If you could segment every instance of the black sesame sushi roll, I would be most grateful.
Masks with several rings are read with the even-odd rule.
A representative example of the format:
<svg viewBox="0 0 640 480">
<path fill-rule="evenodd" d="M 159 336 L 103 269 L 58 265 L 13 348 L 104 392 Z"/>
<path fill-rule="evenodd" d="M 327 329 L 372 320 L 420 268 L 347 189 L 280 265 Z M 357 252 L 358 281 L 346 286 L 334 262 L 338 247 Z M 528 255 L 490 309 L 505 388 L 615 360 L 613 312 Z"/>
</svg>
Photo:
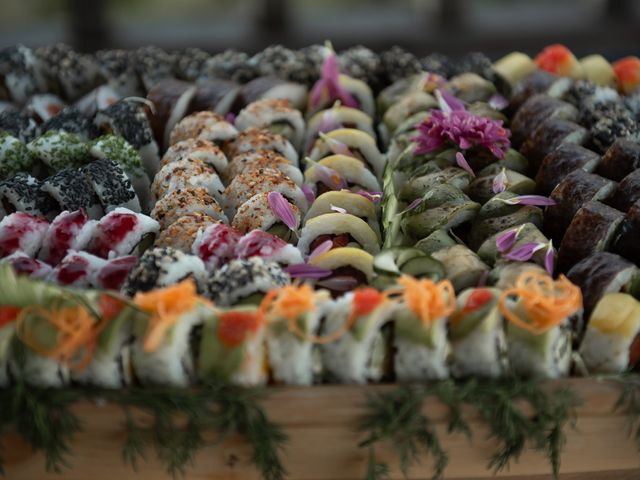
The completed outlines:
<svg viewBox="0 0 640 480">
<path fill-rule="evenodd" d="M 189 254 L 191 253 L 193 244 L 199 233 L 204 231 L 209 226 L 219 222 L 214 219 L 206 215 L 199 213 L 190 213 L 180 217 L 160 232 L 155 242 L 155 247 L 171 247 Z"/>
<path fill-rule="evenodd" d="M 380 78 L 381 70 L 381 63 L 380 56 L 367 47 L 358 45 L 342 51 L 338 55 L 338 60 L 341 71 L 347 75 L 367 83 L 374 91 L 378 91 L 384 83 L 386 79 Z M 320 73 L 320 69 L 322 62 L 322 54 L 320 50 L 315 75 L 315 81 Z"/>
<path fill-rule="evenodd" d="M 300 226 L 302 217 L 299 208 L 285 197 L 282 197 L 282 203 L 278 208 L 286 208 L 289 212 L 290 219 L 285 222 L 279 212 L 272 205 L 269 196 L 275 192 L 260 192 L 249 198 L 240 205 L 232 219 L 231 223 L 232 227 L 241 233 L 245 234 L 253 230 L 261 230 L 279 237 L 283 240 L 288 242 L 293 241 Z"/>
<path fill-rule="evenodd" d="M 300 111 L 293 108 L 288 100 L 276 99 L 265 99 L 252 102 L 240 111 L 236 119 L 235 123 L 239 130 L 245 130 L 252 127 L 264 129 L 273 133 L 279 134 L 288 139 L 297 150 L 301 149 L 305 127 L 305 123 Z"/>
<path fill-rule="evenodd" d="M 192 213 L 200 213 L 211 217 L 220 222 L 228 223 L 228 219 L 216 200 L 211 196 L 206 188 L 200 187 L 188 187 L 186 188 L 173 190 L 159 199 L 152 210 L 150 216 L 159 222 L 162 230 L 163 229 L 184 215 Z"/>
<path fill-rule="evenodd" d="M 511 141 L 514 146 L 518 147 L 524 142 L 531 132 L 535 131 L 541 124 L 550 118 L 558 118 L 575 122 L 578 118 L 578 110 L 571 104 L 544 94 L 539 94 L 531 97 L 520 107 L 512 120 L 510 127 L 512 135 Z"/>
<path fill-rule="evenodd" d="M 30 48 L 20 44 L 0 50 L 0 83 L 4 86 L 4 90 L 8 93 L 8 97 L 15 103 L 20 105 L 25 103 L 31 96 L 39 92 L 44 91 L 46 87 L 43 74 L 40 63 Z"/>
<path fill-rule="evenodd" d="M 81 168 L 81 172 L 90 184 L 97 195 L 104 211 L 108 213 L 116 208 L 121 207 L 137 212 L 141 212 L 140 202 L 126 173 L 115 161 L 105 159 L 103 160 L 96 160 Z"/>
<path fill-rule="evenodd" d="M 191 139 L 203 139 L 221 147 L 227 142 L 235 139 L 238 133 L 237 129 L 220 115 L 216 113 L 208 111 L 199 111 L 190 114 L 180 120 L 171 131 L 169 143 L 173 145 L 181 141 Z"/>
<path fill-rule="evenodd" d="M 198 138 L 188 138 L 171 145 L 167 150 L 161 160 L 160 167 L 161 168 L 170 163 L 188 158 L 200 160 L 216 170 L 219 175 L 224 173 L 228 164 L 227 158 L 222 149 L 210 141 Z"/>
<path fill-rule="evenodd" d="M 640 199 L 640 169 L 637 169 L 625 176 L 620 182 L 611 196 L 607 201 L 608 204 L 624 212 L 626 212 L 636 201 Z"/>
<path fill-rule="evenodd" d="M 256 128 L 248 128 L 238 134 L 237 138 L 225 146 L 224 150 L 228 158 L 232 158 L 240 154 L 254 151 L 262 149 L 275 151 L 289 160 L 294 165 L 298 166 L 298 153 L 290 142 L 284 137 L 278 134 L 275 134 L 265 130 Z"/>
<path fill-rule="evenodd" d="M 51 219 L 58 213 L 56 202 L 45 192 L 41 190 L 42 182 L 26 173 L 22 172 L 1 182 L 0 183 L 0 197 L 1 207 L 0 211 L 3 215 L 15 212 L 24 212 L 33 215 Z"/>
<path fill-rule="evenodd" d="M 92 253 L 103 258 L 109 258 L 136 253 L 141 254 L 152 244 L 158 233 L 160 226 L 158 222 L 147 216 L 124 208 L 116 208 L 100 219 L 96 226 L 95 232 L 88 249 Z"/>
<path fill-rule="evenodd" d="M 151 90 L 155 85 L 164 80 L 170 79 L 174 76 L 176 64 L 176 56 L 156 46 L 145 46 L 137 49 L 132 53 L 135 67 L 144 87 L 147 91 Z"/>
<path fill-rule="evenodd" d="M 66 107 L 57 114 L 46 120 L 38 128 L 40 136 L 49 131 L 60 131 L 76 135 L 82 142 L 87 142 L 96 136 L 97 131 L 90 118 L 75 107 Z"/>
<path fill-rule="evenodd" d="M 615 181 L 621 181 L 624 177 L 640 167 L 640 143 L 634 141 L 623 139 L 619 139 L 611 145 L 602 158 L 602 162 L 598 169 L 598 174 Z"/>
<path fill-rule="evenodd" d="M 250 258 L 233 260 L 212 273 L 207 282 L 207 296 L 217 305 L 225 307 L 239 305 L 259 305 L 263 297 L 272 289 L 290 284 L 290 278 L 276 262 L 267 262 L 258 256 Z"/>
<path fill-rule="evenodd" d="M 150 124 L 154 134 L 157 144 L 163 149 L 169 148 L 170 142 L 170 134 L 176 124 L 187 114 L 190 103 L 196 92 L 196 87 L 189 83 L 174 79 L 165 79 L 154 85 L 147 95 L 147 99 L 152 103 L 154 107 L 151 112 L 150 119 Z"/>
<path fill-rule="evenodd" d="M 143 88 L 136 72 L 134 55 L 129 51 L 114 49 L 109 50 L 101 50 L 96 52 L 95 56 L 101 76 L 106 79 L 107 84 L 122 97 L 135 96 L 139 96 L 143 94 Z"/>
<path fill-rule="evenodd" d="M 27 146 L 33 157 L 39 160 L 50 170 L 54 172 L 70 167 L 77 167 L 86 163 L 89 158 L 89 147 L 81 138 L 74 134 L 63 131 L 57 131 L 51 130 L 31 141 Z"/>
<path fill-rule="evenodd" d="M 33 156 L 24 143 L 17 138 L 13 136 L 8 132 L 2 131 L 0 134 L 0 178 L 4 179 L 20 172 L 27 172 L 31 171 L 33 164 Z"/>
<path fill-rule="evenodd" d="M 196 47 L 188 47 L 176 53 L 176 63 L 175 68 L 176 76 L 181 79 L 192 82 L 203 75 L 207 64 L 211 56 L 208 52 Z"/>
<path fill-rule="evenodd" d="M 5 110 L 0 113 L 0 131 L 5 131 L 25 143 L 30 142 L 35 136 L 37 132 L 37 125 L 34 119 L 28 115 L 16 110 Z"/>
<path fill-rule="evenodd" d="M 205 72 L 206 78 L 218 78 L 231 80 L 241 83 L 246 83 L 259 75 L 257 67 L 249 64 L 249 57 L 246 53 L 231 49 L 226 50 L 213 56 L 207 61 Z"/>
<path fill-rule="evenodd" d="M 59 211 L 76 211 L 81 209 L 85 210 L 91 219 L 96 219 L 101 218 L 104 212 L 100 200 L 97 195 L 92 186 L 84 175 L 77 169 L 71 168 L 67 168 L 60 171 L 56 174 L 46 179 L 42 183 L 41 190 L 48 194 L 57 202 Z"/>
<path fill-rule="evenodd" d="M 549 195 L 558 184 L 569 174 L 573 171 L 579 169 L 592 174 L 597 169 L 601 162 L 601 157 L 594 152 L 582 146 L 571 143 L 561 145 L 543 159 L 535 178 L 536 188 L 536 193 L 543 195 Z"/>
<path fill-rule="evenodd" d="M 200 160 L 189 158 L 169 163 L 162 167 L 155 177 L 151 186 L 151 190 L 155 197 L 159 199 L 173 191 L 181 189 L 202 187 L 207 189 L 210 195 L 220 202 L 224 199 L 223 193 L 225 189 L 219 176 L 215 170 Z"/>
<path fill-rule="evenodd" d="M 93 56 L 77 52 L 67 45 L 58 44 L 50 46 L 38 48 L 35 53 L 42 64 L 49 84 L 50 91 L 61 94 L 67 100 L 74 101 L 93 89 L 99 83 L 99 67 Z"/>
</svg>

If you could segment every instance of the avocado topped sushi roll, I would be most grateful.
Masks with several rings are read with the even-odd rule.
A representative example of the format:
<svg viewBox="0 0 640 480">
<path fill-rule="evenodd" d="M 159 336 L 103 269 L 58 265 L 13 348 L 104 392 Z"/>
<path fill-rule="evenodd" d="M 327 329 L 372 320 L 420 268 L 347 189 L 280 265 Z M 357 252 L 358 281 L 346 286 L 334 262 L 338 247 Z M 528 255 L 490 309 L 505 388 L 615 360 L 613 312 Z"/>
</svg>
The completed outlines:
<svg viewBox="0 0 640 480">
<path fill-rule="evenodd" d="M 362 249 L 373 255 L 377 254 L 380 250 L 380 239 L 365 221 L 348 213 L 334 212 L 320 215 L 310 219 L 306 222 L 300 233 L 300 239 L 298 243 L 298 247 L 303 255 L 307 255 L 321 243 L 328 240 L 332 241 L 334 247 L 353 247 Z"/>
</svg>

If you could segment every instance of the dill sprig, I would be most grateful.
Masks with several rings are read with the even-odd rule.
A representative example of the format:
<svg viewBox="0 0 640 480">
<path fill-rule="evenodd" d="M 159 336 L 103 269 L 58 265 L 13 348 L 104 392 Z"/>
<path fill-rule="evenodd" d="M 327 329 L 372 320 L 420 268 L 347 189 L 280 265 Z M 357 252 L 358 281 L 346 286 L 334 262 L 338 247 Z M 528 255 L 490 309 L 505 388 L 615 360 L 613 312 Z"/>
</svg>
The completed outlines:
<svg viewBox="0 0 640 480">
<path fill-rule="evenodd" d="M 628 437 L 633 437 L 640 450 L 640 374 L 628 372 L 616 377 L 611 377 L 616 381 L 622 385 L 621 392 L 613 408 L 614 411 L 622 411 L 628 416 L 627 431 Z"/>
</svg>

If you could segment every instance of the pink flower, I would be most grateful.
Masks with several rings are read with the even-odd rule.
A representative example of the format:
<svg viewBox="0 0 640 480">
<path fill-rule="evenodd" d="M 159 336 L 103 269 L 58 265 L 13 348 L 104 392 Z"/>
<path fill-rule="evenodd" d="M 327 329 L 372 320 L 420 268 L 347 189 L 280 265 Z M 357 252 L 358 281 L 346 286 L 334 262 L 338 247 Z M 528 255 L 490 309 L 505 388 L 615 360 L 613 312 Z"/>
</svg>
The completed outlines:
<svg viewBox="0 0 640 480">
<path fill-rule="evenodd" d="M 360 190 L 356 192 L 355 193 L 364 197 L 374 203 L 378 203 L 382 200 L 383 192 L 369 192 L 362 190 Z"/>
<path fill-rule="evenodd" d="M 547 197 L 536 195 L 521 195 L 508 199 L 497 199 L 507 204 L 512 205 L 523 205 L 546 206 L 552 206 L 557 204 L 553 199 Z"/>
<path fill-rule="evenodd" d="M 309 255 L 307 259 L 307 261 L 309 261 L 318 256 L 329 251 L 333 248 L 333 241 L 331 240 L 326 240 L 318 245 Z"/>
<path fill-rule="evenodd" d="M 553 247 L 552 239 L 548 243 L 547 250 L 545 254 L 545 268 L 547 272 L 551 275 L 553 275 L 554 271 L 555 250 Z"/>
<path fill-rule="evenodd" d="M 315 279 L 324 278 L 332 274 L 332 270 L 325 268 L 305 263 L 296 264 L 285 267 L 283 270 L 287 273 L 293 278 L 302 278 Z"/>
<path fill-rule="evenodd" d="M 502 110 L 508 106 L 509 102 L 503 95 L 496 93 L 489 99 L 488 104 L 489 106 L 495 110 Z"/>
<path fill-rule="evenodd" d="M 422 203 L 423 199 L 424 198 L 418 198 L 414 200 L 405 208 L 405 209 L 398 213 L 398 215 L 401 215 L 416 208 Z"/>
<path fill-rule="evenodd" d="M 513 250 L 503 255 L 508 260 L 523 262 L 528 261 L 538 251 L 545 248 L 546 244 L 537 242 L 530 242 L 524 244 Z"/>
<path fill-rule="evenodd" d="M 336 54 L 331 48 L 327 48 L 327 52 L 323 64 L 320 78 L 315 84 L 311 90 L 309 97 L 309 105 L 311 110 L 316 110 L 322 106 L 328 104 L 332 104 L 338 99 L 344 106 L 358 108 L 358 103 L 355 99 L 339 82 L 340 72 Z"/>
<path fill-rule="evenodd" d="M 466 160 L 464 156 L 461 152 L 457 152 L 455 156 L 457 165 L 471 175 L 471 176 L 475 178 L 475 174 L 473 170 Z"/>
<path fill-rule="evenodd" d="M 327 288 L 334 291 L 347 291 L 351 290 L 356 287 L 358 283 L 353 277 L 347 276 L 338 276 L 323 280 L 316 283 L 317 287 Z"/>
<path fill-rule="evenodd" d="M 273 191 L 268 194 L 267 198 L 271 209 L 275 215 L 277 217 L 288 227 L 293 230 L 296 228 L 297 224 L 295 213 L 290 203 L 284 197 L 281 193 Z"/>
<path fill-rule="evenodd" d="M 335 154 L 343 155 L 356 158 L 355 154 L 351 151 L 345 143 L 333 138 L 328 136 L 324 133 L 320 131 L 319 135 L 322 140 L 326 142 L 331 152 Z"/>
<path fill-rule="evenodd" d="M 326 166 L 307 158 L 306 161 L 313 166 L 314 170 L 317 174 L 318 178 L 321 182 L 332 190 L 339 190 L 348 188 L 348 185 L 345 179 L 341 176 L 339 172 L 332 168 Z"/>
<path fill-rule="evenodd" d="M 303 184 L 301 188 L 302 191 L 308 203 L 311 204 L 315 201 L 315 194 L 311 186 L 307 184 Z"/>
<path fill-rule="evenodd" d="M 503 168 L 494 178 L 492 184 L 492 191 L 496 194 L 500 193 L 506 190 L 508 183 L 508 179 L 506 174 L 506 170 L 507 169 Z"/>
<path fill-rule="evenodd" d="M 517 240 L 517 238 L 523 228 L 523 225 L 506 231 L 501 233 L 496 236 L 496 244 L 497 250 L 501 253 L 506 252 L 511 249 Z"/>
</svg>

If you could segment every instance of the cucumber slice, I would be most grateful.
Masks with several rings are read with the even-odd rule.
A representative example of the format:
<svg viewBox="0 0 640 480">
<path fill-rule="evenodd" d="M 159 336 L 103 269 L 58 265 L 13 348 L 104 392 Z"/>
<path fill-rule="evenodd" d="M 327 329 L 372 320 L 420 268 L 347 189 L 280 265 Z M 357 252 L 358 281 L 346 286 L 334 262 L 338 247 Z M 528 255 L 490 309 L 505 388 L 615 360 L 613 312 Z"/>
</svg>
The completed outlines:
<svg viewBox="0 0 640 480">
<path fill-rule="evenodd" d="M 396 251 L 398 247 L 390 248 L 382 251 L 374 257 L 374 269 L 378 272 L 390 273 L 398 275 L 401 273 L 399 268 L 396 262 Z"/>
<path fill-rule="evenodd" d="M 424 255 L 412 258 L 403 265 L 402 270 L 403 273 L 419 278 L 430 278 L 435 281 L 439 280 L 445 277 L 445 269 L 442 263 L 427 255 Z"/>
<path fill-rule="evenodd" d="M 449 234 L 446 230 L 436 230 L 432 234 L 416 243 L 415 247 L 425 253 L 429 255 L 439 250 L 456 245 L 457 243 Z"/>
<path fill-rule="evenodd" d="M 401 269 L 406 263 L 415 258 L 425 256 L 425 254 L 421 250 L 411 247 L 406 248 L 402 248 L 399 250 L 397 250 L 396 263 Z"/>
</svg>

